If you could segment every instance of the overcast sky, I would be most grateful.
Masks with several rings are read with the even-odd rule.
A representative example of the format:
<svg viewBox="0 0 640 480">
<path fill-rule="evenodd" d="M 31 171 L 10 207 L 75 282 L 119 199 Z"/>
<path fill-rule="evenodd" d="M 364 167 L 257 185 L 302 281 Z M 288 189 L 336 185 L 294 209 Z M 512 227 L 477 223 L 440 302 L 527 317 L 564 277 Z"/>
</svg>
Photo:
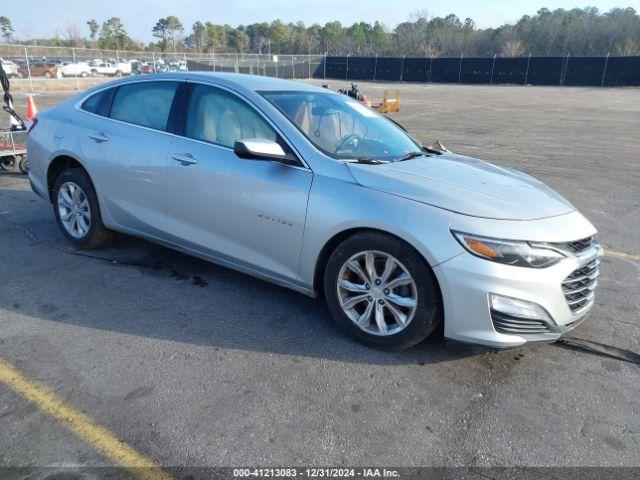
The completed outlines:
<svg viewBox="0 0 640 480">
<path fill-rule="evenodd" d="M 603 11 L 616 7 L 632 7 L 640 11 L 640 0 L 611 1 L 607 0 L 501 0 L 497 1 L 477 0 L 387 0 L 326 0 L 319 2 L 284 0 L 240 0 L 236 1 L 202 0 L 56 0 L 30 0 L 23 2 L 2 1 L 8 8 L 1 14 L 9 17 L 12 21 L 18 38 L 49 37 L 57 30 L 62 31 L 68 22 L 75 22 L 83 34 L 88 34 L 85 22 L 93 17 L 100 22 L 112 16 L 120 17 L 132 38 L 146 42 L 153 40 L 150 31 L 158 18 L 170 15 L 179 16 L 188 31 L 195 20 L 210 21 L 220 24 L 227 23 L 233 26 L 280 19 L 286 23 L 301 20 L 307 25 L 337 20 L 349 25 L 357 21 L 373 22 L 379 20 L 391 27 L 407 19 L 411 13 L 417 10 L 425 10 L 434 16 L 442 16 L 453 12 L 462 19 L 472 17 L 480 27 L 490 27 L 517 20 L 524 14 L 533 14 L 542 7 L 571 9 L 575 7 L 594 6 Z"/>
</svg>

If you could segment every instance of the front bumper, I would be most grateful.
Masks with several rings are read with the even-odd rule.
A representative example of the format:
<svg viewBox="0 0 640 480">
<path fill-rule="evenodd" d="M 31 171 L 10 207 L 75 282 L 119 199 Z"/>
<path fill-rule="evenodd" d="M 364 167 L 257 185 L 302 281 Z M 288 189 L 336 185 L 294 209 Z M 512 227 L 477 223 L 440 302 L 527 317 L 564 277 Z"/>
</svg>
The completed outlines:
<svg viewBox="0 0 640 480">
<path fill-rule="evenodd" d="M 466 252 L 435 267 L 434 272 L 439 282 L 443 297 L 445 322 L 444 333 L 447 339 L 499 348 L 511 348 L 534 342 L 553 342 L 583 321 L 593 305 L 593 299 L 578 311 L 572 312 L 562 288 L 562 283 L 570 274 L 598 257 L 599 249 L 595 248 L 580 257 L 569 257 L 555 265 L 540 269 L 509 266 L 479 258 Z M 489 297 L 491 293 L 535 303 L 543 308 L 550 317 L 548 321 L 537 322 L 506 316 L 490 309 Z M 528 327 L 531 333 L 523 333 Z"/>
</svg>

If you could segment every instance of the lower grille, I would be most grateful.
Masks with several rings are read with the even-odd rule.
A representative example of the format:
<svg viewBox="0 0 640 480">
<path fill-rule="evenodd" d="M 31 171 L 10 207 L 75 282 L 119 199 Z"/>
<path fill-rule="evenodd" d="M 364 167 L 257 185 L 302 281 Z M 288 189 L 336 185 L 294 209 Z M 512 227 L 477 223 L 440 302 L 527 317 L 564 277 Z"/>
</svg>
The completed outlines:
<svg viewBox="0 0 640 480">
<path fill-rule="evenodd" d="M 517 317 L 505 314 L 496 310 L 491 309 L 491 316 L 494 327 L 497 332 L 507 334 L 539 334 L 551 332 L 547 324 L 541 320 Z"/>
<path fill-rule="evenodd" d="M 578 314 L 591 305 L 593 301 L 597 284 L 597 278 L 599 274 L 599 259 L 596 258 L 588 264 L 573 271 L 562 283 L 562 289 L 568 305 L 573 314 Z"/>
</svg>

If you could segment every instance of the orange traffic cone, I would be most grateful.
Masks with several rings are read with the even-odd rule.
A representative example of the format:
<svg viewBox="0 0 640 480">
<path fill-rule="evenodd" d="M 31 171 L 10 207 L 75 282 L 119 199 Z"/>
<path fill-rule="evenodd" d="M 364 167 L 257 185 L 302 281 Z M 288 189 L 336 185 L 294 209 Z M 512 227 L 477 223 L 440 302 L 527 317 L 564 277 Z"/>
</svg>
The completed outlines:
<svg viewBox="0 0 640 480">
<path fill-rule="evenodd" d="M 33 98 L 31 95 L 27 95 L 27 121 L 31 120 L 36 116 L 38 111 Z"/>
</svg>

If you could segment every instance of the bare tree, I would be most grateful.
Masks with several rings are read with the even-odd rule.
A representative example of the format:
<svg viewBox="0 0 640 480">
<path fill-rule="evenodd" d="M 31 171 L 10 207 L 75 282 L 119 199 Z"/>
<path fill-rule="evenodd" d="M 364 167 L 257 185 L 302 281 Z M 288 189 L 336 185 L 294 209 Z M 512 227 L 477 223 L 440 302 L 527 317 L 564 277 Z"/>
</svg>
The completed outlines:
<svg viewBox="0 0 640 480">
<path fill-rule="evenodd" d="M 74 47 L 80 46 L 82 43 L 82 37 L 78 25 L 72 21 L 68 21 L 64 27 L 62 34 L 69 46 Z"/>
<path fill-rule="evenodd" d="M 627 56 L 637 55 L 640 54 L 640 46 L 637 40 L 629 37 L 616 43 L 615 50 L 618 55 Z"/>
<path fill-rule="evenodd" d="M 508 57 L 516 57 L 520 56 L 524 53 L 525 49 L 523 43 L 519 40 L 509 40 L 504 43 L 503 47 L 501 52 L 503 56 Z"/>
</svg>

